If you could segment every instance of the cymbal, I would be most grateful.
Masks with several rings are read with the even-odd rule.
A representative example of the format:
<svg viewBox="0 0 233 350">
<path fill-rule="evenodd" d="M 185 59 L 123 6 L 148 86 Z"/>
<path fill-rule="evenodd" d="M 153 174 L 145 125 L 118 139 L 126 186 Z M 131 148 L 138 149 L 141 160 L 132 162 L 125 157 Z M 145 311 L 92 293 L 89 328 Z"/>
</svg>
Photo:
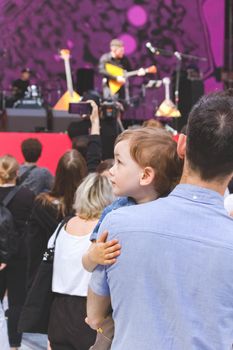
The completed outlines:
<svg viewBox="0 0 233 350">
<path fill-rule="evenodd" d="M 165 99 L 160 105 L 155 114 L 156 117 L 169 117 L 174 118 L 181 117 L 181 113 L 180 112 L 177 108 L 175 104 L 170 100 L 169 99 Z"/>
</svg>

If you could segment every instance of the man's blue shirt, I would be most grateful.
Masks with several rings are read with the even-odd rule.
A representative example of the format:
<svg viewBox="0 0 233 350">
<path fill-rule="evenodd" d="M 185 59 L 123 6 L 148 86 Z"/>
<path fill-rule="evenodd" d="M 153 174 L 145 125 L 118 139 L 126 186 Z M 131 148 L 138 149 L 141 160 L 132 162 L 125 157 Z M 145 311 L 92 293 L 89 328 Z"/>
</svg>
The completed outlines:
<svg viewBox="0 0 233 350">
<path fill-rule="evenodd" d="M 120 208 L 126 206 L 130 206 L 136 204 L 136 203 L 132 198 L 128 197 L 121 197 L 117 199 L 112 203 L 106 207 L 103 211 L 99 220 L 92 233 L 90 237 L 90 240 L 93 241 L 97 239 L 97 236 L 99 228 L 106 215 L 112 211 Z"/>
<path fill-rule="evenodd" d="M 223 198 L 217 192 L 191 185 L 182 184 L 177 186 L 169 196 L 149 203 L 119 209 L 108 214 L 100 227 L 99 232 L 107 229 L 109 233 L 109 239 L 117 238 L 122 246 L 121 254 L 115 264 L 106 267 L 98 266 L 92 275 L 90 286 L 95 293 L 101 295 L 111 295 L 111 300 L 115 325 L 115 333 L 111 350 L 230 350 L 233 342 L 233 220 L 227 214 L 223 206 Z"/>
</svg>

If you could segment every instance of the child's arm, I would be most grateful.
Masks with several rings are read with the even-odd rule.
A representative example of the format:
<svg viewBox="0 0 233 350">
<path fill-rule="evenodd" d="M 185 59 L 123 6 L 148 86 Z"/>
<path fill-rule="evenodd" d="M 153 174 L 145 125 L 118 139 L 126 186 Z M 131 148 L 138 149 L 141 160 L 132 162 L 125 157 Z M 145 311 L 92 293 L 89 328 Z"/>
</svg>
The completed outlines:
<svg viewBox="0 0 233 350">
<path fill-rule="evenodd" d="M 116 257 L 120 255 L 120 251 L 121 247 L 117 240 L 115 239 L 106 242 L 107 237 L 108 233 L 107 231 L 104 231 L 100 236 L 98 240 L 92 244 L 88 250 L 83 256 L 82 260 L 83 266 L 87 271 L 92 272 L 98 264 L 103 265 L 107 265 L 112 264 L 116 262 Z"/>
</svg>

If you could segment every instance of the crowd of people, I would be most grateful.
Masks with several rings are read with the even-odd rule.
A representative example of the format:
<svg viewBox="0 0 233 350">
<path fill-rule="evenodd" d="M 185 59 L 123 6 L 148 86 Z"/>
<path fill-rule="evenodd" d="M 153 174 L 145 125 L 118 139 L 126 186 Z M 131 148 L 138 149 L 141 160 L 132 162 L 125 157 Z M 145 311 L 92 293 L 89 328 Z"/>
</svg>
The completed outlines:
<svg viewBox="0 0 233 350">
<path fill-rule="evenodd" d="M 0 300 L 8 298 L 7 323 L 6 329 L 4 312 L 0 303 L 0 350 L 17 349 L 21 347 L 22 335 L 18 328 L 20 317 L 27 296 L 33 285 L 46 249 L 54 249 L 53 269 L 51 290 L 53 297 L 47 330 L 49 347 L 53 350 L 140 350 L 159 349 L 184 350 L 231 349 L 233 344 L 232 261 L 233 257 L 232 202 L 231 188 L 233 172 L 233 99 L 230 91 L 203 96 L 194 106 L 189 116 L 185 134 L 181 133 L 177 143 L 171 134 L 155 122 L 124 131 L 115 140 L 114 159 L 102 160 L 98 106 L 90 100 L 92 107 L 90 135 L 80 149 L 78 143 L 73 144 L 75 149 L 68 150 L 61 156 L 54 176 L 46 169 L 36 165 L 43 148 L 38 139 L 27 139 L 22 144 L 22 152 L 26 161 L 20 165 L 12 155 L 1 155 L 0 161 Z M 112 57 L 119 60 L 123 57 L 121 41 L 113 41 L 111 45 L 112 55 L 102 57 L 101 62 Z"/>
<path fill-rule="evenodd" d="M 36 164 L 42 152 L 42 146 L 37 139 L 27 139 L 22 144 L 22 152 L 25 158 L 24 164 L 20 165 L 14 157 L 7 155 L 0 157 L 0 194 L 2 202 L 13 193 L 6 206 L 13 217 L 15 232 L 7 235 L 1 222 L 0 247 L 0 298 L 8 298 L 7 323 L 8 336 L 4 327 L 4 313 L 1 307 L 1 349 L 19 349 L 23 335 L 18 331 L 18 324 L 27 294 L 36 276 L 45 250 L 56 243 L 54 255 L 52 284 L 51 289 L 54 295 L 47 330 L 50 348 L 54 350 L 89 349 L 188 349 L 230 349 L 233 343 L 232 333 L 231 264 L 233 243 L 232 234 L 232 211 L 229 207 L 229 195 L 225 200 L 228 205 L 224 208 L 224 199 L 233 174 L 233 98 L 226 92 L 204 96 L 193 108 L 188 121 L 186 135 L 180 134 L 177 144 L 169 132 L 157 125 L 145 126 L 123 131 L 115 140 L 114 160 L 101 161 L 101 145 L 97 142 L 99 135 L 98 107 L 92 101 L 91 134 L 84 157 L 77 149 L 68 150 L 59 160 L 54 178 L 46 168 L 41 168 Z"/>
</svg>

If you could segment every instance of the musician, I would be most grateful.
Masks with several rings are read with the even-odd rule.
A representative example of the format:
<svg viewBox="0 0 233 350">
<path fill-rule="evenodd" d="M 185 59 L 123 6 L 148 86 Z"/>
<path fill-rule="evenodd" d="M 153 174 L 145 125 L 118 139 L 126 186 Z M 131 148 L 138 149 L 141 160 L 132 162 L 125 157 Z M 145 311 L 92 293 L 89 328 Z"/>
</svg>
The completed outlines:
<svg viewBox="0 0 233 350">
<path fill-rule="evenodd" d="M 118 82 L 124 85 L 120 89 L 116 95 L 116 99 L 125 100 L 125 87 L 126 79 L 123 75 L 116 76 L 109 73 L 106 69 L 106 64 L 109 63 L 118 67 L 122 68 L 123 70 L 132 71 L 130 63 L 128 59 L 125 55 L 125 50 L 123 41 L 117 39 L 113 39 L 110 43 L 110 52 L 106 53 L 102 55 L 99 61 L 99 73 L 104 77 L 103 82 L 103 92 L 104 98 L 112 97 L 109 89 L 108 88 L 108 83 L 110 79 Z M 142 68 L 140 68 L 137 75 L 141 76 L 145 75 L 145 70 Z"/>
<path fill-rule="evenodd" d="M 26 68 L 21 71 L 21 75 L 19 79 L 13 81 L 12 86 L 12 95 L 14 96 L 16 100 L 20 99 L 24 97 L 29 85 L 30 85 L 30 76 L 31 72 L 29 68 Z"/>
<path fill-rule="evenodd" d="M 17 79 L 12 82 L 11 87 L 11 96 L 7 97 L 6 100 L 6 107 L 11 108 L 9 107 L 14 107 L 15 102 L 25 97 L 25 93 L 30 85 L 30 78 L 31 72 L 29 68 L 24 68 L 21 72 L 20 78 Z"/>
</svg>

